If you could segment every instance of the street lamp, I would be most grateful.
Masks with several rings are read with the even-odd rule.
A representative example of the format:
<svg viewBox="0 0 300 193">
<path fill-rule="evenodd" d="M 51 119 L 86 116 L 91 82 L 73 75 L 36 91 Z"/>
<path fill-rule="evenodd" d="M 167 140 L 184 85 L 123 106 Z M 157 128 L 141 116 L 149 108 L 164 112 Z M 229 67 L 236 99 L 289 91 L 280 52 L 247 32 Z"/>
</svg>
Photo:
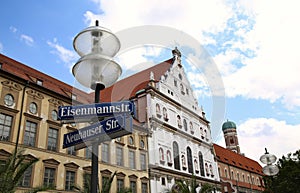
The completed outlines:
<svg viewBox="0 0 300 193">
<path fill-rule="evenodd" d="M 271 154 L 270 155 L 266 148 L 265 147 L 265 154 L 260 157 L 260 161 L 265 164 L 267 164 L 267 165 L 263 167 L 263 172 L 265 175 L 272 176 L 276 175 L 279 171 L 279 168 L 275 165 L 272 164 L 275 163 L 276 159 L 277 159 L 275 155 Z"/>
<path fill-rule="evenodd" d="M 116 55 L 120 48 L 120 42 L 116 35 L 115 35 L 107 29 L 99 26 L 96 19 L 96 26 L 89 27 L 80 32 L 73 40 L 73 46 L 75 50 L 81 57 L 76 63 L 73 67 L 72 72 L 77 81 L 82 85 L 95 91 L 95 95 L 94 102 L 99 104 L 100 100 L 100 91 L 114 84 L 122 73 L 122 70 L 119 64 L 115 62 L 112 58 Z M 92 142 L 92 162 L 91 185 L 91 193 L 97 193 L 98 177 L 98 162 L 99 142 L 100 141 L 96 140 Z"/>
</svg>

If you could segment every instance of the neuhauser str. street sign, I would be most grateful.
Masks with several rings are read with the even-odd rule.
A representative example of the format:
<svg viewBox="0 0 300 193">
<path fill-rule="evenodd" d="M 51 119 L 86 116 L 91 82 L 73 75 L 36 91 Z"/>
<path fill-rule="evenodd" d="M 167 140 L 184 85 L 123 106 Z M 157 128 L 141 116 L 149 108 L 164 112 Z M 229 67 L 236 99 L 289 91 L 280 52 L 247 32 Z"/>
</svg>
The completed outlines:
<svg viewBox="0 0 300 193">
<path fill-rule="evenodd" d="M 80 144 L 80 146 L 84 147 L 90 145 L 90 144 L 93 140 L 97 140 L 97 142 L 101 143 L 101 142 L 113 139 L 128 134 L 132 133 L 132 116 L 127 114 L 123 114 L 125 115 L 119 115 L 115 117 L 109 118 L 105 120 L 98 122 L 97 123 L 75 131 L 65 134 L 64 133 L 63 148 L 65 148 Z M 88 143 L 85 146 L 84 143 Z"/>
<path fill-rule="evenodd" d="M 58 120 L 64 121 L 65 120 L 75 120 L 79 122 L 85 121 L 89 121 L 93 118 L 98 117 L 104 117 L 111 116 L 119 114 L 128 113 L 134 114 L 134 106 L 133 102 L 129 101 L 120 101 L 122 102 L 102 103 L 98 103 L 85 105 L 69 106 L 60 106 L 58 109 Z"/>
</svg>

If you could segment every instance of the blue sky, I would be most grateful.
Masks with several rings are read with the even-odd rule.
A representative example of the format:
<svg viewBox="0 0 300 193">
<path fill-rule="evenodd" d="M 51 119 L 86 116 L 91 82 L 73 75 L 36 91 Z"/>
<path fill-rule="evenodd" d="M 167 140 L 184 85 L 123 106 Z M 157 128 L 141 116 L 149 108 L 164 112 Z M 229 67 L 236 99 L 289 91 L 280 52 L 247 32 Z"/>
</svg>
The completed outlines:
<svg viewBox="0 0 300 193">
<path fill-rule="evenodd" d="M 70 69 L 79 58 L 72 45 L 74 36 L 88 26 L 94 25 L 95 19 L 99 19 L 101 25 L 120 35 L 127 29 L 134 31 L 135 27 L 150 25 L 171 27 L 174 32 L 181 32 L 193 38 L 203 46 L 214 62 L 220 74 L 225 94 L 224 113 L 218 117 L 222 122 L 228 119 L 234 121 L 238 127 L 238 134 L 242 151 L 248 156 L 256 160 L 264 153 L 264 147 L 279 157 L 290 152 L 295 152 L 300 146 L 299 140 L 300 134 L 300 93 L 299 89 L 300 79 L 298 74 L 300 68 L 297 50 L 300 43 L 299 29 L 295 27 L 300 14 L 296 8 L 296 1 L 270 0 L 255 0 L 250 2 L 246 0 L 227 1 L 223 0 L 199 1 L 195 0 L 165 2 L 161 1 L 113 0 L 108 1 L 98 0 L 46 0 L 42 1 L 34 0 L 19 1 L 15 0 L 1 1 L 0 14 L 0 49 L 1 53 L 69 84 L 74 86 L 74 78 Z M 177 46 L 183 50 L 185 67 L 196 96 L 206 112 L 209 119 L 216 113 L 213 109 L 212 85 L 207 74 L 202 71 L 196 71 L 186 59 L 193 56 L 184 45 L 180 45 L 181 40 L 176 38 L 168 43 L 168 48 L 158 45 L 133 47 L 116 56 L 123 69 L 123 76 L 130 74 L 136 70 L 162 61 L 171 57 L 170 48 Z M 220 123 L 216 124 L 212 123 L 213 137 L 216 143 L 224 145 Z M 153 37 L 163 37 L 163 34 L 154 34 Z"/>
</svg>

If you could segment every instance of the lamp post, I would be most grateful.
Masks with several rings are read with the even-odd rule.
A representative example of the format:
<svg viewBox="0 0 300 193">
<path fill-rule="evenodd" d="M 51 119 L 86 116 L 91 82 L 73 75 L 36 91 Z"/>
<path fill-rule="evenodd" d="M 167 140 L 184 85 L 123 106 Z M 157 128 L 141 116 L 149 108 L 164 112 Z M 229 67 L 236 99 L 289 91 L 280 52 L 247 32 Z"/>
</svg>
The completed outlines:
<svg viewBox="0 0 300 193">
<path fill-rule="evenodd" d="M 277 159 L 275 155 L 271 154 L 269 154 L 268 150 L 267 152 L 267 148 L 265 148 L 265 154 L 260 157 L 260 161 L 265 164 L 267 164 L 267 165 L 263 167 L 263 172 L 265 175 L 272 176 L 276 175 L 279 171 L 279 168 L 275 165 L 272 164 L 275 163 L 276 159 Z"/>
<path fill-rule="evenodd" d="M 265 154 L 260 157 L 260 161 L 265 164 L 267 165 L 263 167 L 263 173 L 266 175 L 271 177 L 272 184 L 273 182 L 273 176 L 277 174 L 279 172 L 279 168 L 275 165 L 272 164 L 275 163 L 276 159 L 277 159 L 275 155 L 271 154 L 269 154 L 268 150 L 267 152 L 267 148 L 265 148 Z"/>
<path fill-rule="evenodd" d="M 114 84 L 122 73 L 122 70 L 119 64 L 112 59 L 120 49 L 120 42 L 116 35 L 115 35 L 107 29 L 99 26 L 97 19 L 96 21 L 96 25 L 85 29 L 80 32 L 73 40 L 73 46 L 75 50 L 81 57 L 73 67 L 72 72 L 77 81 L 82 85 L 95 91 L 95 95 L 94 102 L 99 104 L 100 100 L 100 91 Z M 92 162 L 91 185 L 91 193 L 97 193 L 98 177 L 98 164 L 99 142 L 97 139 L 92 142 Z"/>
</svg>

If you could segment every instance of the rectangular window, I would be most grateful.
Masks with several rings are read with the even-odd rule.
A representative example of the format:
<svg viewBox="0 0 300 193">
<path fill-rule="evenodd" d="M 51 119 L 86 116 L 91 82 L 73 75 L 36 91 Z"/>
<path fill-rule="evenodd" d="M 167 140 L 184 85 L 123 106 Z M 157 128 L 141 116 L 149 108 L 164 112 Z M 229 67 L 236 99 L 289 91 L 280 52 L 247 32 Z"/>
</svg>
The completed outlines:
<svg viewBox="0 0 300 193">
<path fill-rule="evenodd" d="M 142 183 L 142 193 L 148 193 L 148 184 L 146 183 Z"/>
<path fill-rule="evenodd" d="M 69 155 L 73 155 L 76 156 L 76 153 L 75 146 L 70 146 L 72 147 L 68 147 L 67 152 Z"/>
<path fill-rule="evenodd" d="M 55 172 L 56 174 L 55 170 L 56 172 L 55 168 L 50 168 L 46 167 L 45 169 L 44 178 L 44 185 L 47 186 L 55 186 Z"/>
<path fill-rule="evenodd" d="M 73 100 L 77 100 L 77 96 L 74 94 L 72 94 L 71 97 Z"/>
<path fill-rule="evenodd" d="M 102 161 L 108 163 L 109 161 L 109 145 L 105 143 L 103 143 L 102 145 L 101 143 L 102 150 L 102 154 L 101 155 Z"/>
<path fill-rule="evenodd" d="M 37 125 L 36 123 L 30 121 L 26 121 L 26 124 L 24 138 L 24 144 L 30 146 L 35 146 L 36 139 Z"/>
<path fill-rule="evenodd" d="M 10 133 L 12 125 L 12 121 L 13 117 L 2 113 L 0 115 L 0 141 L 8 141 L 10 137 Z"/>
<path fill-rule="evenodd" d="M 123 159 L 123 151 L 122 147 L 117 147 L 116 150 L 116 162 L 118 166 L 123 166 L 123 162 L 124 164 Z"/>
<path fill-rule="evenodd" d="M 83 181 L 83 188 L 88 187 L 90 187 L 91 179 L 91 174 L 86 172 L 84 172 L 83 179 L 84 183 Z"/>
<path fill-rule="evenodd" d="M 19 183 L 19 186 L 24 187 L 30 187 L 31 185 L 32 168 L 32 167 L 31 165 L 24 173 L 22 178 L 21 179 Z"/>
<path fill-rule="evenodd" d="M 124 190 L 124 179 L 117 179 L 117 190 L 118 192 L 122 190 L 123 188 Z"/>
<path fill-rule="evenodd" d="M 72 189 L 75 184 L 75 172 L 73 171 L 66 171 L 65 186 L 65 190 L 72 190 Z"/>
<path fill-rule="evenodd" d="M 142 170 L 146 170 L 146 155 L 144 154 L 140 154 L 140 169 Z"/>
<path fill-rule="evenodd" d="M 48 133 L 48 144 L 47 149 L 53 151 L 57 151 L 58 137 L 58 130 L 53 128 L 49 128 Z"/>
<path fill-rule="evenodd" d="M 105 176 L 102 176 L 102 190 L 104 186 L 105 188 L 107 182 L 108 184 L 109 182 L 109 178 Z"/>
<path fill-rule="evenodd" d="M 85 158 L 90 159 L 92 158 L 92 151 L 91 147 L 89 148 L 90 147 L 86 147 L 85 150 Z M 74 145 L 74 147 L 75 147 L 75 146 Z"/>
<path fill-rule="evenodd" d="M 130 181 L 130 187 L 132 191 L 132 193 L 136 193 L 137 192 L 136 181 Z"/>
<path fill-rule="evenodd" d="M 41 86 L 43 85 L 43 81 L 39 79 L 38 80 L 37 78 L 36 83 Z"/>
<path fill-rule="evenodd" d="M 133 151 L 129 151 L 129 166 L 131 169 L 135 169 L 135 152 Z"/>
</svg>

